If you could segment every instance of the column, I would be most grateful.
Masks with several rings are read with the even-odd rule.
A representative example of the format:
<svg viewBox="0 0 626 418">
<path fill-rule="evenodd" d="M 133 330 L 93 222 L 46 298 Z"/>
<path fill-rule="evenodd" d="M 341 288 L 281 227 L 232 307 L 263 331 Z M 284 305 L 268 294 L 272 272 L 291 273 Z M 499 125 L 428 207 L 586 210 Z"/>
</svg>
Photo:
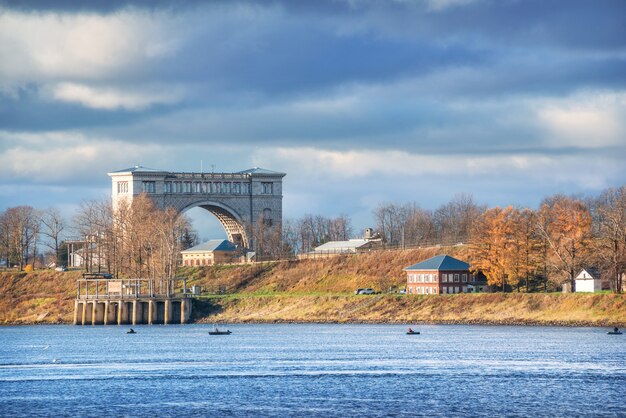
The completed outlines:
<svg viewBox="0 0 626 418">
<path fill-rule="evenodd" d="M 125 321 L 123 320 L 125 313 L 125 304 L 127 303 L 122 300 L 120 300 L 120 301 L 118 304 L 118 325 L 122 325 Z"/>
<path fill-rule="evenodd" d="M 132 325 L 137 325 L 138 317 L 138 308 L 140 307 L 138 301 L 136 300 L 135 299 L 132 303 Z"/>
<path fill-rule="evenodd" d="M 87 302 L 82 302 L 82 317 L 81 324 L 84 325 L 86 324 L 87 308 Z"/>
<path fill-rule="evenodd" d="M 105 300 L 104 304 L 103 321 L 103 325 L 108 325 L 109 307 L 109 302 Z"/>
<path fill-rule="evenodd" d="M 79 304 L 78 300 L 75 300 L 75 307 L 73 319 L 73 325 L 77 325 L 78 323 L 78 314 Z"/>
<path fill-rule="evenodd" d="M 171 321 L 171 301 L 168 299 L 166 299 L 164 303 L 165 303 L 165 313 L 164 324 L 169 324 Z"/>
<path fill-rule="evenodd" d="M 155 304 L 153 300 L 150 300 L 148 303 L 148 324 L 151 325 L 153 324 L 155 317 L 156 312 L 155 308 Z"/>
<path fill-rule="evenodd" d="M 187 323 L 190 319 L 191 315 L 192 301 L 191 299 L 182 299 L 181 302 L 181 324 L 183 324 Z"/>
</svg>

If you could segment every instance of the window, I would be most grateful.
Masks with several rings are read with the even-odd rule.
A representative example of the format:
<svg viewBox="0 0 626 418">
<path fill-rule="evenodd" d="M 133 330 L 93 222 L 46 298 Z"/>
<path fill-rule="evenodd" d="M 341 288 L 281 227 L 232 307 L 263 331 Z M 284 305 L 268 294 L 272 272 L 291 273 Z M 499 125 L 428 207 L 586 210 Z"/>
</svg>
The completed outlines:
<svg viewBox="0 0 626 418">
<path fill-rule="evenodd" d="M 272 213 L 271 209 L 267 208 L 264 208 L 262 214 L 262 221 L 265 226 L 272 226 Z"/>
<path fill-rule="evenodd" d="M 432 275 L 432 280 L 433 282 L 437 282 L 437 275 L 435 274 Z"/>
<path fill-rule="evenodd" d="M 143 192 L 148 193 L 155 193 L 155 182 L 153 181 L 143 181 Z"/>
<path fill-rule="evenodd" d="M 182 193 L 182 183 L 180 182 L 176 182 L 175 185 L 175 192 L 178 193 Z"/>
<path fill-rule="evenodd" d="M 117 185 L 117 193 L 128 193 L 128 182 L 126 181 L 122 181 L 124 182 L 118 182 Z"/>
<path fill-rule="evenodd" d="M 234 184 L 233 182 L 232 193 L 235 194 L 241 194 L 241 183 L 235 182 Z"/>
<path fill-rule="evenodd" d="M 250 183 L 242 183 L 242 194 L 250 194 Z"/>
<path fill-rule="evenodd" d="M 192 183 L 190 182 L 184 182 L 184 192 L 187 193 L 191 193 L 192 191 Z"/>
<path fill-rule="evenodd" d="M 202 183 L 197 182 L 194 184 L 195 188 L 195 193 L 202 193 Z"/>
<path fill-rule="evenodd" d="M 462 274 L 462 282 L 467 282 L 467 274 Z"/>
<path fill-rule="evenodd" d="M 437 288 L 433 288 L 433 294 L 437 294 Z"/>
<path fill-rule="evenodd" d="M 273 194 L 273 183 L 269 182 L 262 182 L 262 194 Z"/>
<path fill-rule="evenodd" d="M 411 274 L 408 274 L 408 282 L 411 283 L 413 282 L 413 279 Z"/>
<path fill-rule="evenodd" d="M 459 274 L 454 274 L 454 282 L 459 282 Z"/>
<path fill-rule="evenodd" d="M 165 193 L 172 193 L 173 191 L 173 186 L 172 182 L 165 182 Z"/>
<path fill-rule="evenodd" d="M 216 182 L 212 183 L 212 192 L 215 193 L 221 193 L 221 182 Z"/>
</svg>

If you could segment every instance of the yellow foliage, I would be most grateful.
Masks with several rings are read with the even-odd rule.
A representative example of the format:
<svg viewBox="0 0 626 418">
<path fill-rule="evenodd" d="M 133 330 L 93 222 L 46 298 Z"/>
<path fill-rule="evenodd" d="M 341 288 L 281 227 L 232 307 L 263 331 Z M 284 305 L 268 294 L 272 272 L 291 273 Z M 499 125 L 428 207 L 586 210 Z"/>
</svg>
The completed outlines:
<svg viewBox="0 0 626 418">
<path fill-rule="evenodd" d="M 31 264 L 29 264 L 25 266 L 24 271 L 28 273 L 33 272 L 33 265 Z"/>
</svg>

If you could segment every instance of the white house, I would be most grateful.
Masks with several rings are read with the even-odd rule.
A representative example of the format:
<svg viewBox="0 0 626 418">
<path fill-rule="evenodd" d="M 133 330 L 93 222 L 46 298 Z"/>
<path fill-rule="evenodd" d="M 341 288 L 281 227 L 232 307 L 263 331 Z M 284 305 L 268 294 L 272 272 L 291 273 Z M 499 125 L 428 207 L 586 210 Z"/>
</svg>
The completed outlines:
<svg viewBox="0 0 626 418">
<path fill-rule="evenodd" d="M 602 290 L 602 285 L 600 275 L 597 269 L 593 268 L 585 268 L 576 276 L 575 281 L 575 292 L 598 292 Z"/>
</svg>

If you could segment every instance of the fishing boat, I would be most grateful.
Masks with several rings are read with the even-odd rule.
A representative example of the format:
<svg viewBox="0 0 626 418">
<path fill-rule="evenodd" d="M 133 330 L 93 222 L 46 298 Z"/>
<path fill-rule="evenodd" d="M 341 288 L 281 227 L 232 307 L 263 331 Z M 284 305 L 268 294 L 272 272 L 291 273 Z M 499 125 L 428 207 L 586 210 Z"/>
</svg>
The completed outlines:
<svg viewBox="0 0 626 418">
<path fill-rule="evenodd" d="M 223 331 L 218 329 L 217 325 L 215 325 L 213 331 L 209 331 L 209 335 L 230 335 L 232 332 L 229 330 Z"/>
<path fill-rule="evenodd" d="M 616 326 L 612 331 L 608 331 L 607 334 L 610 335 L 622 335 L 622 333 Z"/>
<path fill-rule="evenodd" d="M 229 330 L 223 331 L 215 330 L 213 331 L 209 331 L 209 335 L 230 335 L 232 332 Z"/>
<path fill-rule="evenodd" d="M 131 328 L 128 332 L 127 330 L 127 334 L 136 334 L 136 330 L 135 332 L 134 329 Z"/>
<path fill-rule="evenodd" d="M 415 331 L 410 328 L 409 328 L 407 332 L 405 333 L 408 335 L 419 335 L 420 333 L 419 331 Z"/>
</svg>

